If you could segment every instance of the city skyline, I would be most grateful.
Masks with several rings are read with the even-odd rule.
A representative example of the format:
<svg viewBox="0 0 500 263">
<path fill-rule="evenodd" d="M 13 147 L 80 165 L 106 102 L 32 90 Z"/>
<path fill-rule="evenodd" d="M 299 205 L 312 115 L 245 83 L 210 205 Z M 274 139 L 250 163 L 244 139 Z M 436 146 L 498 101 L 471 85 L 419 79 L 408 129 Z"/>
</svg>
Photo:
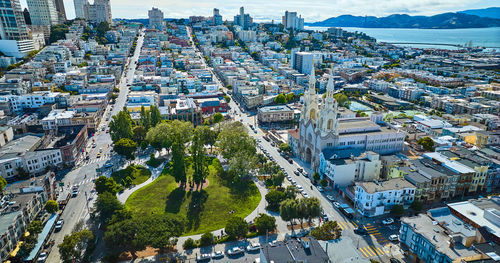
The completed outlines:
<svg viewBox="0 0 500 263">
<path fill-rule="evenodd" d="M 224 20 L 232 20 L 233 16 L 238 13 L 239 7 L 244 6 L 247 13 L 251 14 L 256 22 L 264 22 L 273 20 L 277 23 L 281 22 L 281 16 L 286 10 L 299 12 L 307 22 L 317 22 L 335 16 L 347 14 L 355 15 L 384 16 L 392 14 L 431 15 L 448 12 L 453 12 L 470 9 L 493 7 L 499 5 L 493 0 L 443 0 L 405 1 L 399 0 L 395 1 L 385 0 L 379 1 L 375 7 L 367 0 L 357 0 L 353 1 L 343 0 L 337 0 L 333 2 L 324 0 L 302 1 L 279 1 L 271 2 L 259 0 L 250 2 L 236 1 L 228 3 L 221 1 L 198 1 L 164 2 L 148 0 L 139 2 L 130 0 L 111 0 L 111 7 L 114 18 L 127 18 L 131 19 L 138 18 L 147 18 L 148 10 L 153 6 L 163 11 L 166 18 L 187 18 L 194 15 L 211 16 L 214 7 L 219 9 Z M 64 0 L 68 19 L 73 19 L 75 15 L 73 0 Z M 26 0 L 20 0 L 23 8 L 27 7 Z"/>
</svg>

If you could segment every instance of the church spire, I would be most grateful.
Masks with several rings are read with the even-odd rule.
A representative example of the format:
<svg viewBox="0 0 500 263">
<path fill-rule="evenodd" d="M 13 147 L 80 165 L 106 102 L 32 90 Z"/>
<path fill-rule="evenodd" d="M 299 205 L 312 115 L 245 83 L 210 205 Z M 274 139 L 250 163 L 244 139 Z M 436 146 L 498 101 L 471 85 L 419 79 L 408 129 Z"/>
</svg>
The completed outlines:
<svg viewBox="0 0 500 263">
<path fill-rule="evenodd" d="M 329 78 L 326 89 L 327 95 L 326 93 L 326 98 L 333 98 L 334 92 L 335 88 L 334 90 L 333 72 L 333 65 L 332 68 L 331 67 Z"/>
<path fill-rule="evenodd" d="M 309 93 L 314 94 L 316 92 L 315 85 L 316 81 L 315 72 L 314 64 L 314 60 L 313 58 L 312 66 L 310 74 L 309 83 Z"/>
</svg>

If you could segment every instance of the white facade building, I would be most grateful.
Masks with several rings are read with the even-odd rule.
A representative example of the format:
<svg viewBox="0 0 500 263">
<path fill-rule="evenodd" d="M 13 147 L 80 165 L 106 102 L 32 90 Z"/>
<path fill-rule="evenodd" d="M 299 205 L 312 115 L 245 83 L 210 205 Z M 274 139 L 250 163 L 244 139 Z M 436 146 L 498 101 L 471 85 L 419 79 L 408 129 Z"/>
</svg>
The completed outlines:
<svg viewBox="0 0 500 263">
<path fill-rule="evenodd" d="M 357 182 L 355 188 L 355 207 L 363 216 L 371 217 L 380 215 L 390 212 L 393 205 L 402 205 L 406 207 L 412 203 L 414 199 L 416 187 L 412 184 L 402 178 L 397 178 L 386 181 L 374 182 Z"/>
<path fill-rule="evenodd" d="M 112 22 L 112 18 L 111 11 L 110 0 L 95 0 L 93 4 L 87 3 L 84 6 L 84 11 L 85 17 L 88 21 L 89 22 L 94 24 L 98 24 L 102 22 L 106 22 L 110 24 L 111 26 Z"/>
<path fill-rule="evenodd" d="M 297 12 L 290 12 L 286 11 L 284 16 L 282 16 L 282 23 L 286 29 L 301 30 L 305 29 L 304 28 L 304 18 L 301 18 L 301 16 L 297 16 Z"/>
<path fill-rule="evenodd" d="M 42 123 L 43 129 L 47 131 L 51 130 L 55 130 L 58 126 L 67 126 L 72 124 L 72 119 L 74 116 L 76 112 L 72 111 L 69 111 L 61 109 L 58 109 L 51 111 L 48 116 L 42 119 Z"/>
<path fill-rule="evenodd" d="M 77 18 L 85 18 L 84 7 L 88 2 L 87 0 L 74 0 L 75 16 Z"/>
<path fill-rule="evenodd" d="M 153 7 L 152 9 L 148 11 L 149 23 L 149 27 L 158 29 L 162 29 L 163 28 L 163 24 L 164 16 L 163 12 L 157 8 Z"/>
<path fill-rule="evenodd" d="M 320 155 L 319 171 L 321 176 L 327 180 L 330 187 L 339 188 L 343 188 L 352 185 L 354 182 L 379 180 L 382 164 L 378 154 L 374 152 L 370 151 L 358 155 L 359 151 L 345 151 L 345 156 L 337 156 L 341 153 L 339 152 L 325 150 Z M 352 156 L 346 156 L 350 154 Z M 354 156 L 355 153 L 358 156 Z"/>
</svg>

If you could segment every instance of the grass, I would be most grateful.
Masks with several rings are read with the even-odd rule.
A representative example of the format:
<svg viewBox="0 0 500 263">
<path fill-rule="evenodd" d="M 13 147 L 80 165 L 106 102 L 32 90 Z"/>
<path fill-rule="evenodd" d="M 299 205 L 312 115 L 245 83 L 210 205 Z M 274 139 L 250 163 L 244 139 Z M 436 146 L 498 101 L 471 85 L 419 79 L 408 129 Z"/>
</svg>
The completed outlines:
<svg viewBox="0 0 500 263">
<path fill-rule="evenodd" d="M 126 187 L 127 187 L 132 184 L 138 185 L 146 181 L 151 175 L 151 171 L 147 168 L 140 165 L 136 165 L 132 164 L 133 165 L 130 165 L 126 168 L 112 173 L 111 177 L 118 183 Z M 128 176 L 131 179 L 127 179 Z"/>
<path fill-rule="evenodd" d="M 202 190 L 195 192 L 185 191 L 180 189 L 168 169 L 164 170 L 161 176 L 152 183 L 134 192 L 128 199 L 125 204 L 135 217 L 155 213 L 161 213 L 175 215 L 182 217 L 186 219 L 186 229 L 184 235 L 189 235 L 200 234 L 225 227 L 227 220 L 232 216 L 239 216 L 244 218 L 254 210 L 258 205 L 261 199 L 260 193 L 254 183 L 250 182 L 246 185 L 244 190 L 240 189 L 232 189 L 224 185 L 224 182 L 216 175 L 216 171 L 213 166 L 209 166 L 210 172 L 208 177 L 209 185 Z M 188 175 L 192 174 L 192 170 L 188 168 Z M 230 210 L 235 212 L 229 215 Z"/>
</svg>

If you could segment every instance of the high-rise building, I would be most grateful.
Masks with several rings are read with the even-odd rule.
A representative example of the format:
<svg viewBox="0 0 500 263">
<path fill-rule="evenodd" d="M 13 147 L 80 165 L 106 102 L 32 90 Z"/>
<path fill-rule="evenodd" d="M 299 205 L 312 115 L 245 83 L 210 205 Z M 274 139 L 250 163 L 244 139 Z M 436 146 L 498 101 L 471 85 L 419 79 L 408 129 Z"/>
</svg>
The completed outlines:
<svg viewBox="0 0 500 263">
<path fill-rule="evenodd" d="M 26 7 L 23 11 L 23 13 L 26 25 L 31 25 L 31 17 L 28 9 Z"/>
<path fill-rule="evenodd" d="M 288 29 L 299 30 L 303 30 L 304 28 L 304 19 L 300 17 L 302 16 L 297 16 L 297 12 L 290 12 L 286 11 L 284 16 L 282 18 L 282 22 L 285 28 Z"/>
<path fill-rule="evenodd" d="M 77 18 L 85 18 L 85 14 L 84 9 L 85 5 L 89 2 L 86 0 L 74 0 L 75 16 Z"/>
<path fill-rule="evenodd" d="M 56 7 L 54 0 L 27 0 L 28 8 L 30 12 L 32 25 L 48 26 L 55 25 L 59 23 L 58 15 Z"/>
<path fill-rule="evenodd" d="M 149 27 L 158 29 L 162 29 L 163 28 L 163 24 L 164 16 L 163 12 L 157 8 L 153 7 L 152 9 L 148 11 L 149 23 Z"/>
<path fill-rule="evenodd" d="M 308 52 L 296 52 L 293 59 L 294 63 L 293 68 L 297 70 L 301 73 L 306 74 L 310 73 L 313 67 L 313 61 L 314 57 L 312 53 Z"/>
<path fill-rule="evenodd" d="M 95 0 L 93 4 L 91 4 L 87 2 L 84 7 L 84 11 L 85 17 L 87 21 L 93 24 L 98 24 L 102 22 L 108 22 L 110 25 L 112 22 L 111 9 L 110 4 L 110 0 Z"/>
<path fill-rule="evenodd" d="M 213 11 L 213 21 L 212 21 L 214 25 L 221 25 L 223 22 L 222 16 L 220 15 L 219 10 L 220 9 L 214 8 Z"/>
<path fill-rule="evenodd" d="M 28 31 L 24 17 L 24 14 L 20 4 L 19 0 L 0 0 L 1 7 L 0 10 L 0 51 L 6 55 L 20 58 L 33 49 L 33 41 L 29 36 Z"/>
<path fill-rule="evenodd" d="M 240 8 L 240 12 L 238 15 L 234 16 L 234 25 L 238 25 L 245 29 L 245 30 L 251 27 L 253 23 L 253 19 L 249 14 L 245 14 L 244 11 L 244 7 L 242 7 Z"/>
<path fill-rule="evenodd" d="M 57 13 L 58 15 L 59 23 L 63 23 L 67 20 L 64 3 L 63 0 L 55 0 L 55 4 Z"/>
</svg>

